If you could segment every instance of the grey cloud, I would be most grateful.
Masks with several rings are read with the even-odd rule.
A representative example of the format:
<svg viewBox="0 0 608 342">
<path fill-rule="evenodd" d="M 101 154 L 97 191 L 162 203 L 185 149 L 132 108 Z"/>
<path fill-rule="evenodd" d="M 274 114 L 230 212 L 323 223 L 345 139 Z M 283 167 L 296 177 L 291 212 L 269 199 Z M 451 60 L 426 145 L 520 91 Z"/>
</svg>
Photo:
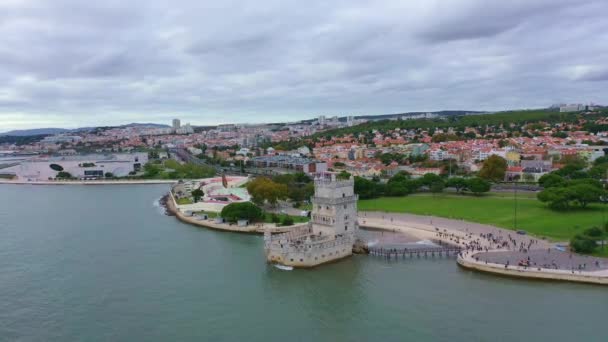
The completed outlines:
<svg viewBox="0 0 608 342">
<path fill-rule="evenodd" d="M 374 114 L 412 110 L 469 109 L 492 110 L 549 105 L 554 102 L 606 102 L 605 86 L 608 76 L 605 62 L 608 58 L 608 24 L 603 17 L 608 5 L 604 0 L 530 0 L 497 1 L 477 0 L 409 1 L 393 0 L 307 1 L 264 1 L 233 0 L 220 2 L 186 0 L 84 1 L 76 0 L 31 0 L 0 6 L 0 130 L 38 125 L 46 115 L 60 125 L 90 125 L 142 120 L 168 121 L 177 115 L 196 124 L 227 122 L 292 120 L 322 114 Z"/>
</svg>

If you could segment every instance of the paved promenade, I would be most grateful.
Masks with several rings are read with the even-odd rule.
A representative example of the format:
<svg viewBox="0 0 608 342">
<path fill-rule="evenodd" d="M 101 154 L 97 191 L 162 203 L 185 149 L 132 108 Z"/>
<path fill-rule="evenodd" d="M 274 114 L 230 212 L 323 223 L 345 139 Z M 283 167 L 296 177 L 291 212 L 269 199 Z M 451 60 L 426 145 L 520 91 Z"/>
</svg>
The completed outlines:
<svg viewBox="0 0 608 342">
<path fill-rule="evenodd" d="M 304 225 L 307 225 L 308 223 L 282 227 L 272 223 L 259 223 L 242 226 L 238 226 L 237 224 L 223 223 L 217 223 L 212 219 L 199 219 L 195 217 L 185 215 L 178 207 L 175 202 L 173 195 L 170 192 L 169 197 L 166 201 L 166 209 L 180 220 L 187 223 L 198 226 L 217 230 L 242 233 L 258 234 L 262 234 L 266 231 L 269 231 L 273 233 L 283 233 Z"/>
<path fill-rule="evenodd" d="M 407 214 L 397 214 L 377 212 L 360 212 L 359 217 L 359 225 L 363 227 L 403 232 L 416 236 L 421 239 L 434 239 L 462 247 L 464 251 L 458 256 L 458 262 L 461 266 L 481 271 L 521 277 L 560 280 L 600 284 L 608 284 L 608 259 L 586 256 L 559 250 L 552 243 L 529 236 L 517 234 L 513 231 L 492 226 L 473 223 L 463 221 Z"/>
</svg>

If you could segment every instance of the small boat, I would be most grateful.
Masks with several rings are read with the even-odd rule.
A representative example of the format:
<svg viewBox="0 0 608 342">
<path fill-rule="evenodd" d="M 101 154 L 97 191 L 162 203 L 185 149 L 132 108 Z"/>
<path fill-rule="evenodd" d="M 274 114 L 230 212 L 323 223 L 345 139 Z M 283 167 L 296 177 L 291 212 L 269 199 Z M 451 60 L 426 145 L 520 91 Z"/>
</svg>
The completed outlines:
<svg viewBox="0 0 608 342">
<path fill-rule="evenodd" d="M 293 266 L 289 266 L 278 264 L 274 264 L 272 265 L 281 270 L 290 271 L 294 269 Z"/>
</svg>

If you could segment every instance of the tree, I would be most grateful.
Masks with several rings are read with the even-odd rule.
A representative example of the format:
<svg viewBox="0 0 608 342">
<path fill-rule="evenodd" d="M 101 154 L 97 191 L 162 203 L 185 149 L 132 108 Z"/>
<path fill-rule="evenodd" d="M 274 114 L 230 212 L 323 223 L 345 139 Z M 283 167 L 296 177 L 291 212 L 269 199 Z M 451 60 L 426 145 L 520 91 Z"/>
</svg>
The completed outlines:
<svg viewBox="0 0 608 342">
<path fill-rule="evenodd" d="M 432 183 L 429 187 L 430 190 L 432 194 L 440 193 L 444 190 L 445 186 L 444 182 L 441 179 L 437 181 Z"/>
<path fill-rule="evenodd" d="M 597 247 L 596 240 L 590 237 L 585 235 L 577 234 L 572 238 L 570 242 L 570 246 L 575 252 L 580 253 L 592 253 Z"/>
<path fill-rule="evenodd" d="M 538 182 L 541 187 L 546 188 L 563 186 L 566 184 L 566 180 L 562 177 L 557 174 L 553 173 L 549 173 L 540 177 Z"/>
<path fill-rule="evenodd" d="M 69 172 L 63 171 L 61 171 L 57 173 L 56 178 L 68 179 L 73 177 L 72 176 Z"/>
<path fill-rule="evenodd" d="M 155 177 L 160 174 L 161 170 L 160 166 L 157 165 L 153 163 L 149 162 L 144 165 L 144 177 L 148 178 L 152 178 Z"/>
<path fill-rule="evenodd" d="M 239 220 L 245 219 L 251 222 L 259 220 L 263 217 L 263 213 L 261 209 L 253 203 L 249 202 L 234 202 L 236 203 L 231 203 L 224 207 L 221 212 L 220 216 L 229 222 L 235 222 Z"/>
<path fill-rule="evenodd" d="M 285 215 L 287 216 L 284 216 L 282 221 L 281 224 L 283 226 L 290 226 L 294 224 L 294 219 L 289 216 Z"/>
<path fill-rule="evenodd" d="M 549 208 L 556 210 L 567 210 L 570 205 L 570 199 L 568 196 L 568 191 L 563 187 L 550 187 L 552 188 L 547 188 L 537 194 L 538 200 L 544 203 L 548 203 Z"/>
<path fill-rule="evenodd" d="M 277 183 L 266 177 L 259 177 L 248 183 L 247 188 L 249 193 L 252 197 L 252 201 L 257 204 L 261 205 L 265 202 L 275 205 L 278 201 L 282 199 L 286 199 L 288 194 L 288 187 L 284 184 Z"/>
<path fill-rule="evenodd" d="M 104 174 L 105 178 L 112 178 L 114 177 L 113 173 L 109 172 L 107 172 Z"/>
<path fill-rule="evenodd" d="M 499 182 L 504 180 L 505 175 L 507 167 L 507 161 L 503 158 L 496 155 L 492 155 L 485 160 L 481 169 L 479 172 L 479 177 L 490 181 Z"/>
<path fill-rule="evenodd" d="M 202 198 L 204 196 L 204 192 L 200 189 L 194 189 L 191 193 L 192 196 L 195 203 L 197 203 L 201 197 Z"/>
<path fill-rule="evenodd" d="M 454 178 L 449 178 L 447 181 L 446 186 L 449 187 L 455 188 L 457 193 L 460 193 L 463 188 L 464 190 L 467 186 L 467 180 L 461 177 L 452 177 Z"/>
<path fill-rule="evenodd" d="M 566 188 L 569 193 L 569 197 L 573 200 L 577 202 L 580 207 L 584 208 L 590 203 L 595 203 L 600 202 L 600 200 L 605 194 L 604 190 L 595 186 L 588 184 L 578 184 Z"/>
<path fill-rule="evenodd" d="M 367 199 L 376 198 L 382 195 L 384 191 L 382 184 L 360 177 L 356 176 L 354 178 L 354 192 L 359 195 L 359 199 Z"/>
<path fill-rule="evenodd" d="M 441 177 L 433 173 L 425 173 L 421 179 L 422 184 L 423 184 L 430 187 L 433 183 L 442 182 L 442 181 Z"/>
<path fill-rule="evenodd" d="M 339 180 L 346 180 L 350 179 L 351 175 L 350 173 L 344 170 L 343 170 L 335 176 Z"/>
<path fill-rule="evenodd" d="M 478 177 L 474 177 L 476 178 L 472 178 L 467 181 L 467 187 L 474 195 L 478 196 L 485 192 L 489 191 L 491 187 L 490 183 L 483 179 Z"/>
</svg>

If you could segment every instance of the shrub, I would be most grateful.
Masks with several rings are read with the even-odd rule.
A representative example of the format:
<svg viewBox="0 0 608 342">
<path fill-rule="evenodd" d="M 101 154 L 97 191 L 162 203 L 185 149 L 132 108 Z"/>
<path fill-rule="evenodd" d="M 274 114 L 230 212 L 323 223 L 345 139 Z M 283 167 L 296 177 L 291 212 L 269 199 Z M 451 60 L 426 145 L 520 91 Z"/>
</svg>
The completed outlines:
<svg viewBox="0 0 608 342">
<path fill-rule="evenodd" d="M 570 242 L 570 246 L 575 252 L 582 253 L 591 253 L 596 249 L 597 245 L 595 240 L 589 237 L 582 235 L 575 235 Z"/>
<path fill-rule="evenodd" d="M 594 238 L 600 237 L 604 234 L 603 233 L 601 229 L 597 227 L 593 227 L 584 231 L 584 234 L 590 237 L 596 237 Z"/>
<path fill-rule="evenodd" d="M 282 221 L 281 225 L 284 226 L 290 226 L 294 224 L 294 222 L 293 218 L 289 217 L 290 216 L 285 216 Z"/>
<path fill-rule="evenodd" d="M 271 222 L 274 223 L 279 223 L 280 221 L 280 220 L 279 216 L 273 213 L 271 216 Z"/>
<path fill-rule="evenodd" d="M 71 174 L 67 172 L 63 171 L 62 171 L 57 174 L 56 178 L 72 178 Z"/>
<path fill-rule="evenodd" d="M 221 213 L 221 217 L 222 217 L 229 222 L 235 222 L 238 220 L 245 219 L 251 221 L 251 222 L 259 220 L 263 217 L 263 212 L 259 207 L 254 204 L 250 202 L 241 202 L 239 203 L 233 203 L 229 204 L 222 209 Z"/>
</svg>

